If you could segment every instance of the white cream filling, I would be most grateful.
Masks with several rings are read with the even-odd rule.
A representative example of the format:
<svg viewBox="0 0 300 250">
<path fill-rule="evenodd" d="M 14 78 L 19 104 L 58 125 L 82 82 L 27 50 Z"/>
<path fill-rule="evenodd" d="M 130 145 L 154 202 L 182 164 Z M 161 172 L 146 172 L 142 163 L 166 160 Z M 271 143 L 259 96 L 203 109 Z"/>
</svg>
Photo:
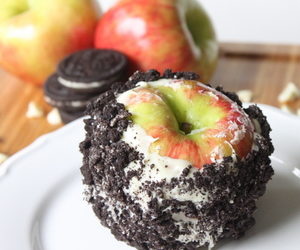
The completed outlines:
<svg viewBox="0 0 300 250">
<path fill-rule="evenodd" d="M 85 82 L 79 82 L 69 81 L 61 77 L 58 77 L 58 81 L 64 86 L 69 88 L 78 89 L 84 89 L 97 88 L 102 86 L 107 82 L 105 81 L 100 81 L 84 83 Z"/>
<path fill-rule="evenodd" d="M 44 97 L 46 102 L 53 106 L 63 107 L 64 106 L 68 106 L 76 108 L 83 107 L 87 105 L 90 101 L 55 101 L 50 98 L 46 96 Z"/>
</svg>

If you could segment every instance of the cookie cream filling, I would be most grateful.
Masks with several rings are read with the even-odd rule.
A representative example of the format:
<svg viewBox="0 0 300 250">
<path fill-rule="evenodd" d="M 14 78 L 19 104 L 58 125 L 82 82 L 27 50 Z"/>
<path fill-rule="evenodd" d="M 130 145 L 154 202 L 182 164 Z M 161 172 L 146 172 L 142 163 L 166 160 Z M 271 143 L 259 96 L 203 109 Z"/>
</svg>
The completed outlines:
<svg viewBox="0 0 300 250">
<path fill-rule="evenodd" d="M 116 80 L 120 79 L 120 75 L 118 73 L 117 75 L 106 79 L 101 81 L 85 82 L 81 82 L 71 81 L 67 80 L 62 77 L 58 77 L 58 82 L 60 83 L 66 87 L 74 89 L 90 89 L 99 88 L 110 82 L 116 81 Z"/>
<path fill-rule="evenodd" d="M 55 101 L 52 99 L 46 96 L 44 98 L 46 102 L 53 106 L 58 107 L 63 107 L 67 106 L 75 108 L 79 108 L 84 107 L 91 101 Z"/>
<path fill-rule="evenodd" d="M 84 89 L 97 88 L 102 86 L 107 82 L 105 81 L 86 82 L 79 82 L 69 81 L 61 77 L 58 77 L 58 81 L 64 86 L 69 88 L 78 89 Z"/>
</svg>

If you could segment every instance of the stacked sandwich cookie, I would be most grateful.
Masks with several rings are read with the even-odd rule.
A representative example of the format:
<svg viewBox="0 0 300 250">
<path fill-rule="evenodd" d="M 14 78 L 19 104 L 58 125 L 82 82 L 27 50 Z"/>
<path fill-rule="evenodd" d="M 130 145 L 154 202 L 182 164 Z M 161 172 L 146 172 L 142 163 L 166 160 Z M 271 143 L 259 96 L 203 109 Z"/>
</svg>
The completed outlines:
<svg viewBox="0 0 300 250">
<path fill-rule="evenodd" d="M 145 73 L 137 72 L 124 84 L 114 84 L 111 90 L 104 93 L 88 106 L 89 118 L 85 120 L 86 137 L 80 146 L 83 157 L 82 171 L 86 198 L 92 206 L 95 213 L 103 225 L 109 228 L 116 238 L 138 249 L 172 250 L 197 249 L 202 246 L 213 247 L 221 238 L 240 238 L 255 222 L 253 215 L 256 209 L 256 200 L 265 193 L 267 183 L 274 174 L 269 157 L 274 150 L 269 135 L 271 129 L 265 117 L 257 106 L 243 107 L 236 94 L 224 91 L 221 87 L 213 88 L 197 81 L 197 75 L 192 73 L 174 73 L 168 70 L 162 75 L 153 70 Z"/>
<path fill-rule="evenodd" d="M 58 108 L 63 121 L 67 123 L 79 117 L 83 116 L 85 110 L 88 102 L 90 101 L 101 93 L 109 89 L 112 83 L 124 80 L 127 73 L 127 60 L 125 56 L 117 51 L 109 50 L 104 50 L 91 49 L 87 50 L 83 50 L 70 55 L 60 62 L 57 68 L 57 72 L 50 76 L 47 80 L 44 86 L 45 99 L 47 103 L 57 108 Z"/>
</svg>

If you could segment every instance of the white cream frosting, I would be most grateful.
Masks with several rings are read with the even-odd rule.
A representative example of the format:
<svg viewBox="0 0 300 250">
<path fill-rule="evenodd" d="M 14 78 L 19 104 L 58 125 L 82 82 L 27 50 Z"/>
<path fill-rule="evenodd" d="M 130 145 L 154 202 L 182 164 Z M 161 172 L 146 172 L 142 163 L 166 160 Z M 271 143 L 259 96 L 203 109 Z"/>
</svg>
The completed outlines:
<svg viewBox="0 0 300 250">
<path fill-rule="evenodd" d="M 144 161 L 143 174 L 139 180 L 135 177 L 132 178 L 129 185 L 129 188 L 125 191 L 133 197 L 136 197 L 141 206 L 146 210 L 148 206 L 148 203 L 151 199 L 145 190 L 143 190 L 143 185 L 148 181 L 159 182 L 165 180 L 166 182 L 170 182 L 172 178 L 179 178 L 181 175 L 184 169 L 191 165 L 191 163 L 185 160 L 175 159 L 169 157 L 161 156 L 156 152 L 149 152 L 150 145 L 155 139 L 147 135 L 144 129 L 135 124 L 128 127 L 126 131 L 124 131 L 122 140 L 144 155 Z M 205 202 L 208 198 L 208 194 L 203 192 L 202 190 L 184 191 L 184 186 L 179 186 L 169 190 L 163 190 L 166 199 L 176 199 L 180 201 L 187 201 L 192 200 L 195 202 Z M 131 170 L 137 170 L 141 169 L 140 163 L 136 161 L 137 162 L 132 162 L 126 167 L 125 171 L 127 172 Z M 201 171 L 196 168 L 191 168 L 190 175 L 196 171 Z"/>
<path fill-rule="evenodd" d="M 149 152 L 150 145 L 155 139 L 147 135 L 144 129 L 135 124 L 128 127 L 126 131 L 124 131 L 122 140 L 144 155 L 143 168 L 138 161 L 132 162 L 126 167 L 125 172 L 132 170 L 137 170 L 144 169 L 140 179 L 133 177 L 130 181 L 128 189 L 123 190 L 128 194 L 138 203 L 146 213 L 148 209 L 148 204 L 155 195 L 160 203 L 162 199 L 152 192 L 151 197 L 143 187 L 147 181 L 158 182 L 164 180 L 168 183 L 170 183 L 172 178 L 179 178 L 185 168 L 191 165 L 191 163 L 187 161 L 178 159 L 173 159 L 169 157 L 161 156 L 156 152 Z M 207 241 L 210 247 L 214 247 L 214 241 L 210 233 L 211 232 L 204 232 L 205 236 L 199 234 L 199 228 L 197 219 L 187 217 L 184 213 L 180 212 L 181 213 L 174 213 L 172 216 L 175 221 L 175 224 L 182 228 L 183 224 L 187 224 L 190 232 L 186 234 L 180 234 L 178 240 L 184 242 L 199 241 L 200 245 L 204 245 Z M 172 189 L 161 188 L 164 195 L 164 199 L 175 199 L 181 201 L 192 201 L 200 207 L 208 201 L 209 197 L 209 193 L 199 189 L 195 189 L 187 191 L 184 184 L 180 184 Z M 194 167 L 190 169 L 189 178 L 193 178 L 193 173 L 201 170 Z M 219 231 L 222 232 L 222 227 Z"/>
</svg>

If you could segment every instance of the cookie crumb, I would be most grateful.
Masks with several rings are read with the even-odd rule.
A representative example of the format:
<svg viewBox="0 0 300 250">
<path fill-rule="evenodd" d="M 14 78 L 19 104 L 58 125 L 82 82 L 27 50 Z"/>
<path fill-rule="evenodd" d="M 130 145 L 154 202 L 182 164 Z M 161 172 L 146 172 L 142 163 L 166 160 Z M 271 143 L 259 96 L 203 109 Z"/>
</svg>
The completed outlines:
<svg viewBox="0 0 300 250">
<path fill-rule="evenodd" d="M 253 98 L 253 92 L 251 90 L 243 89 L 245 90 L 241 90 L 237 91 L 237 94 L 239 98 L 242 102 L 251 102 Z"/>
<path fill-rule="evenodd" d="M 285 113 L 294 114 L 295 113 L 293 109 L 287 105 L 283 105 L 280 107 L 282 111 L 287 112 Z"/>
<path fill-rule="evenodd" d="M 295 83 L 289 82 L 283 90 L 278 97 L 278 100 L 281 104 L 289 102 L 292 102 L 300 98 L 300 91 L 299 87 L 294 84 Z"/>
<path fill-rule="evenodd" d="M 43 116 L 44 115 L 44 111 L 43 110 L 36 102 L 32 101 L 30 101 L 28 105 L 27 111 L 26 113 L 26 117 L 29 118 L 38 118 Z"/>
<path fill-rule="evenodd" d="M 0 165 L 9 158 L 8 157 L 6 154 L 0 153 Z"/>
<path fill-rule="evenodd" d="M 49 124 L 54 125 L 62 124 L 62 120 L 60 115 L 58 109 L 55 108 L 53 109 L 49 112 L 47 116 L 47 120 Z"/>
</svg>

